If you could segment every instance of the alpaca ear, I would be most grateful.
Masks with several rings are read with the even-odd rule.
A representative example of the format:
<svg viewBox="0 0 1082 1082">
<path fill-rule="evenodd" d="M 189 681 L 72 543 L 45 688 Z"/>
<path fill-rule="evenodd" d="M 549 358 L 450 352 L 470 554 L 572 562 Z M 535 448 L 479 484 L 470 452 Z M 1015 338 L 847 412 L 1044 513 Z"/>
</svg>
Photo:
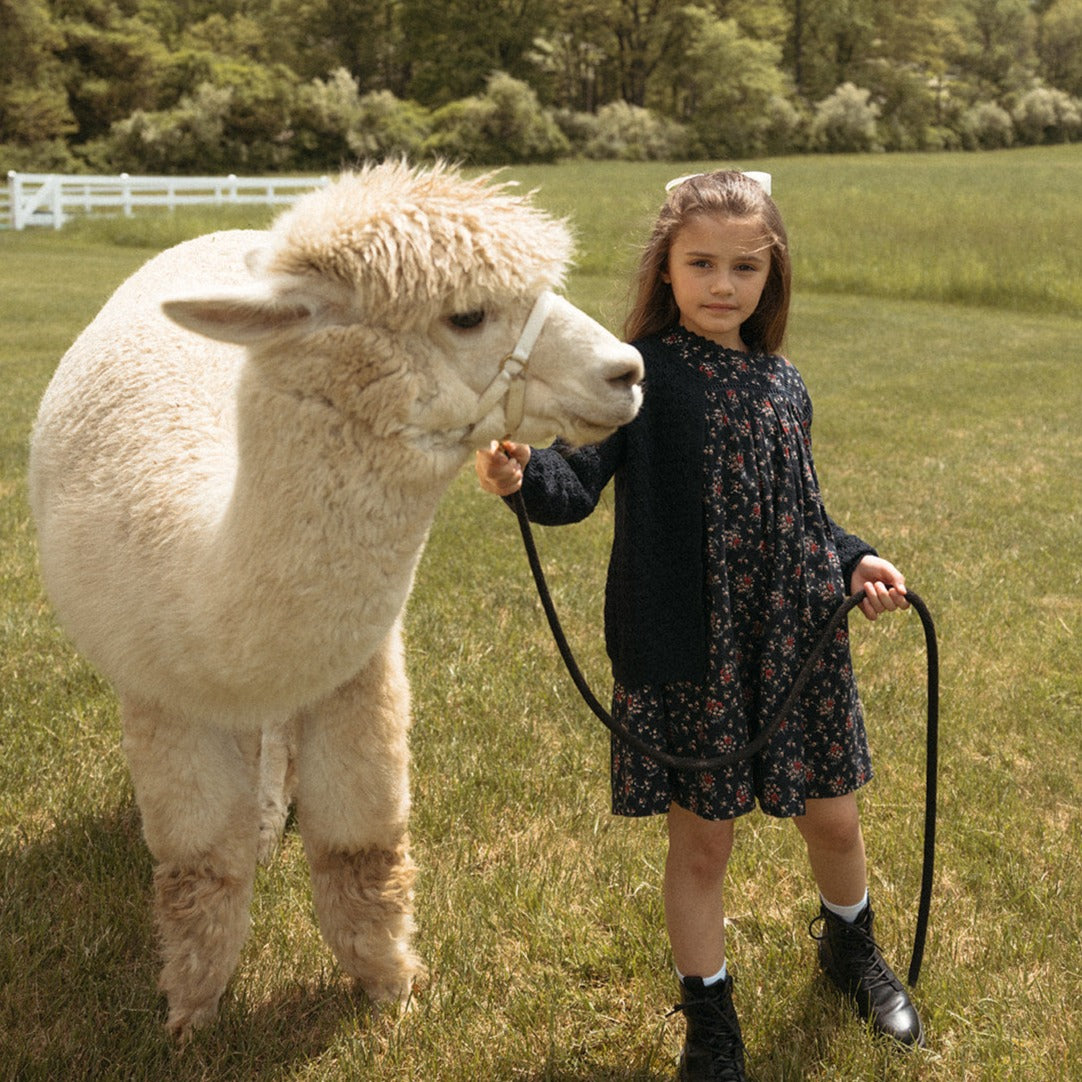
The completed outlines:
<svg viewBox="0 0 1082 1082">
<path fill-rule="evenodd" d="M 272 255 L 271 246 L 267 245 L 251 249 L 244 257 L 245 266 L 251 275 L 256 278 L 263 274 L 265 270 L 270 263 Z"/>
<path fill-rule="evenodd" d="M 165 315 L 183 327 L 213 339 L 242 345 L 254 343 L 287 331 L 296 330 L 313 319 L 315 312 L 313 304 L 295 298 L 287 299 L 268 293 L 251 293 L 168 300 L 161 305 Z"/>
</svg>

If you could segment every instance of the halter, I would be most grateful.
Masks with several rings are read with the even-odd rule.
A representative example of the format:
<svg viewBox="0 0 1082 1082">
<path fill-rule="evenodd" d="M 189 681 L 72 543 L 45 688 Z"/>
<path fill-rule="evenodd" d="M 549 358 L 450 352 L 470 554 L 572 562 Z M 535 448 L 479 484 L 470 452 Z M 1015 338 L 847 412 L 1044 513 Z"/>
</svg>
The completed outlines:
<svg viewBox="0 0 1082 1082">
<path fill-rule="evenodd" d="M 505 437 L 511 436 L 523 421 L 525 408 L 526 372 L 529 358 L 551 309 L 556 296 L 549 290 L 544 290 L 538 296 L 517 342 L 513 349 L 501 362 L 498 372 L 479 400 L 474 428 L 481 423 L 503 399 Z"/>
</svg>

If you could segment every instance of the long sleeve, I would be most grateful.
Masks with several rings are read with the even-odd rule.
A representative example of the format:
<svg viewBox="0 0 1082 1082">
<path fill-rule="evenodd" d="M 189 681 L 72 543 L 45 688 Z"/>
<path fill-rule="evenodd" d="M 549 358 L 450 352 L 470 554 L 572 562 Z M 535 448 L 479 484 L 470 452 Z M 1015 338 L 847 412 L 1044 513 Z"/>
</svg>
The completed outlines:
<svg viewBox="0 0 1082 1082">
<path fill-rule="evenodd" d="M 848 592 L 853 572 L 863 557 L 867 555 L 879 555 L 874 548 L 858 536 L 843 529 L 824 509 L 842 569 L 844 588 Z M 802 397 L 802 419 L 810 446 L 813 409 L 810 397 L 804 386 Z"/>
<path fill-rule="evenodd" d="M 845 590 L 849 590 L 853 572 L 863 557 L 867 555 L 878 555 L 875 549 L 856 535 L 846 531 L 827 515 L 828 522 L 832 532 L 835 545 L 841 565 Z"/>
<path fill-rule="evenodd" d="M 593 511 L 604 489 L 612 477 L 623 453 L 624 437 L 622 429 L 601 444 L 574 449 L 560 441 L 545 449 L 533 449 L 523 477 L 522 495 L 530 520 L 541 525 L 562 525 L 581 521 Z"/>
</svg>

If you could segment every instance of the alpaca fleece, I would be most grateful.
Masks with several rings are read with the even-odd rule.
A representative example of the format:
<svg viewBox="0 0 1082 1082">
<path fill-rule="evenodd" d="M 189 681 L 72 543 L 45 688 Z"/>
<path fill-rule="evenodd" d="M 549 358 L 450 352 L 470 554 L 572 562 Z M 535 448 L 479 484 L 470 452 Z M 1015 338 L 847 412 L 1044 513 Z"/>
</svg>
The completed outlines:
<svg viewBox="0 0 1082 1082">
<path fill-rule="evenodd" d="M 478 407 L 541 292 L 559 286 L 571 250 L 567 227 L 487 177 L 469 181 L 442 166 L 420 171 L 399 163 L 366 168 L 302 199 L 266 232 L 232 231 L 206 235 L 160 254 L 122 285 L 63 357 L 41 403 L 31 442 L 30 489 L 44 583 L 64 627 L 117 690 L 127 756 L 146 839 L 156 862 L 154 889 L 170 1030 L 181 1038 L 213 1017 L 246 936 L 255 864 L 273 850 L 292 800 L 308 860 L 320 929 L 342 968 L 374 999 L 404 998 L 424 968 L 412 948 L 413 866 L 409 853 L 409 695 L 400 636 L 403 611 L 439 498 L 472 451 L 508 434 L 503 403 Z M 593 442 L 632 419 L 640 403 L 641 358 L 564 299 L 557 297 L 530 360 L 519 440 Z"/>
</svg>

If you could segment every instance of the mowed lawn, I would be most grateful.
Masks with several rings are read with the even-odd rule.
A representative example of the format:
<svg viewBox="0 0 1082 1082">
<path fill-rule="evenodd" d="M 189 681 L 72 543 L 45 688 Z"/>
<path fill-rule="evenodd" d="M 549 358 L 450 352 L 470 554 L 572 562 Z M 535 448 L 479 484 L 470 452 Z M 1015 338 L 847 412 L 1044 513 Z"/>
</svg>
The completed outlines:
<svg viewBox="0 0 1082 1082">
<path fill-rule="evenodd" d="M 548 636 L 511 515 L 464 471 L 444 501 L 421 567 L 406 623 L 414 703 L 414 818 L 419 942 L 432 976 L 406 1016 L 376 1015 L 346 985 L 317 934 L 299 837 L 291 831 L 274 865 L 258 873 L 251 935 L 218 1022 L 178 1055 L 165 1039 L 149 906 L 151 869 L 120 748 L 115 701 L 107 685 L 70 649 L 40 590 L 25 491 L 26 442 L 36 405 L 59 356 L 116 285 L 157 249 L 193 232 L 266 220 L 257 212 L 242 219 L 182 215 L 78 224 L 58 233 L 0 233 L 0 1079 L 461 1080 L 669 1080 L 683 1034 L 662 915 L 663 823 L 614 819 L 609 812 L 607 736 L 579 699 Z M 817 905 L 795 829 L 756 813 L 740 821 L 729 883 L 730 960 L 752 1077 L 757 1082 L 1082 1079 L 1082 383 L 1082 149 L 1071 147 L 984 155 L 797 158 L 738 164 L 771 171 L 796 258 L 796 299 L 788 349 L 813 393 L 817 464 L 831 514 L 898 563 L 937 619 L 942 663 L 939 840 L 931 923 L 916 999 L 928 1029 L 928 1050 L 905 1056 L 869 1037 L 817 975 L 807 925 Z M 916 917 L 924 788 L 924 651 L 919 622 L 913 613 L 871 623 L 850 619 L 877 776 L 861 797 L 874 898 L 884 951 L 904 976 Z M 618 330 L 630 267 L 667 179 L 706 164 L 578 164 L 506 171 L 576 226 L 581 248 L 568 296 Z M 599 618 L 612 517 L 609 501 L 583 525 L 536 533 L 566 629 L 600 698 L 609 692 Z"/>
</svg>

